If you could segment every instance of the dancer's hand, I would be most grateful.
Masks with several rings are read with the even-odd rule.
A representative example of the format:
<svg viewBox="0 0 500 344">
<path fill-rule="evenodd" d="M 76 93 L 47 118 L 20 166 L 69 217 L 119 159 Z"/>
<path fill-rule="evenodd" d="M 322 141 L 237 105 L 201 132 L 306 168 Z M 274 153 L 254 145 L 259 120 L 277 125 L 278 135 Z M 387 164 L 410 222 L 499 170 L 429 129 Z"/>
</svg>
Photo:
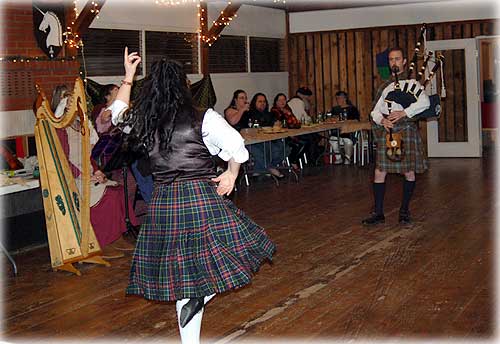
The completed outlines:
<svg viewBox="0 0 500 344">
<path fill-rule="evenodd" d="M 217 194 L 222 196 L 224 195 L 228 195 L 232 192 L 236 180 L 236 176 L 229 170 L 227 170 L 217 177 L 212 179 L 212 181 L 218 183 L 217 190 Z"/>
<path fill-rule="evenodd" d="M 141 57 L 139 56 L 137 52 L 128 53 L 128 47 L 125 47 L 124 54 L 125 79 L 125 81 L 132 82 L 134 76 L 138 65 L 141 61 Z"/>
</svg>

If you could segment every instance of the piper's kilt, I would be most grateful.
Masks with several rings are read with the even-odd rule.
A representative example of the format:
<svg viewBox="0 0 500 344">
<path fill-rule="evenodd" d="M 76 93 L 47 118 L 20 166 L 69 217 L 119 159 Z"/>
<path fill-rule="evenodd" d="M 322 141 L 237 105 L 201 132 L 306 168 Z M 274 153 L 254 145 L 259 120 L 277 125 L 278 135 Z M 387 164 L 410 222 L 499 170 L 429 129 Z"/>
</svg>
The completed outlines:
<svg viewBox="0 0 500 344">
<path fill-rule="evenodd" d="M 404 173 L 412 171 L 416 173 L 422 173 L 428 168 L 428 164 L 423 145 L 416 122 L 405 121 L 398 125 L 395 125 L 394 132 L 402 133 L 402 137 L 404 152 L 404 156 L 401 161 L 393 161 L 388 158 L 386 154 L 386 134 L 388 133 L 383 126 L 377 125 L 375 124 L 372 129 L 375 144 L 377 148 L 376 153 L 376 168 L 387 173 Z"/>
<path fill-rule="evenodd" d="M 135 294 L 151 300 L 168 301 L 205 296 L 241 287 L 251 282 L 252 273 L 257 271 L 265 259 L 271 260 L 276 247 L 261 227 L 256 224 L 231 202 L 216 193 L 216 184 L 208 180 L 179 181 L 168 185 L 156 183 L 147 214 L 138 237 L 132 263 L 127 294 Z"/>
</svg>

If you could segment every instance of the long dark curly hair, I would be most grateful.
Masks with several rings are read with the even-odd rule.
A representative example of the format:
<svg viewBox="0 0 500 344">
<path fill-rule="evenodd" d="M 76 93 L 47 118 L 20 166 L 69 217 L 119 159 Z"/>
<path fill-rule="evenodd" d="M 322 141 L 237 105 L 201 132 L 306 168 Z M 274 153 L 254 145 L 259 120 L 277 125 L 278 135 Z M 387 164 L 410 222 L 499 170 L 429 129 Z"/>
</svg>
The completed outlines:
<svg viewBox="0 0 500 344">
<path fill-rule="evenodd" d="M 255 111 L 256 109 L 256 103 L 257 99 L 259 96 L 263 96 L 265 100 L 266 104 L 266 106 L 264 110 L 264 112 L 268 112 L 269 108 L 269 104 L 267 98 L 264 93 L 259 92 L 254 95 L 250 103 L 250 107 L 249 105 L 250 111 Z"/>
<path fill-rule="evenodd" d="M 156 131 L 158 131 L 159 145 L 160 152 L 166 149 L 171 140 L 173 131 L 175 130 L 176 120 L 179 116 L 189 116 L 193 127 L 201 126 L 201 116 L 200 112 L 193 104 L 192 96 L 187 81 L 187 77 L 181 64 L 176 61 L 167 59 L 163 59 L 153 63 L 151 67 L 151 72 L 146 78 L 138 95 L 133 101 L 133 133 L 139 144 L 144 145 L 147 151 L 151 151 L 155 144 Z"/>
</svg>

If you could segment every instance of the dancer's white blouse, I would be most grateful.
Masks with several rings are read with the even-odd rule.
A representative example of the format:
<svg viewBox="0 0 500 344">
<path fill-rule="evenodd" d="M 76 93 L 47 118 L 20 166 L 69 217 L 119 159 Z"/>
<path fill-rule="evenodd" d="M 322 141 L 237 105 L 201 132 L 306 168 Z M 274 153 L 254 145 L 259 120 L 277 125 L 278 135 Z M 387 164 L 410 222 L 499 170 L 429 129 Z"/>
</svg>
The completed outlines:
<svg viewBox="0 0 500 344">
<path fill-rule="evenodd" d="M 202 124 L 202 138 L 209 151 L 213 155 L 217 155 L 226 162 L 232 158 L 238 163 L 243 163 L 247 161 L 249 157 L 249 153 L 244 144 L 244 140 L 238 132 L 217 112 L 210 108 L 206 112 Z M 128 108 L 127 104 L 120 100 L 115 100 L 107 109 L 111 110 L 112 114 L 112 120 L 113 126 L 123 122 L 123 115 Z M 129 133 L 132 128 L 128 128 Z"/>
</svg>

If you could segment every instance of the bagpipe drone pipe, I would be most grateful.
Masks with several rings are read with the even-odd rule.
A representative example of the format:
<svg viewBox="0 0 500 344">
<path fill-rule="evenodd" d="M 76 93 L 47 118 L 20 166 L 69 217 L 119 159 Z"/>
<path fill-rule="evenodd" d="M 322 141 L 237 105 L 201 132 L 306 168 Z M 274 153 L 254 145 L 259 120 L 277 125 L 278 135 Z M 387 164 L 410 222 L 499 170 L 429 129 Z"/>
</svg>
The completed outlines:
<svg viewBox="0 0 500 344">
<path fill-rule="evenodd" d="M 421 47 L 425 37 L 426 25 L 422 25 L 420 37 L 415 48 L 414 53 L 408 72 L 407 80 L 402 89 L 397 78 L 398 70 L 391 70 L 395 77 L 395 81 L 394 90 L 388 93 L 385 99 L 386 102 L 391 102 L 399 104 L 404 110 L 417 100 L 440 68 L 441 68 L 444 62 L 444 57 L 439 53 L 436 57 L 431 50 L 424 55 L 424 62 L 413 80 L 412 76 L 413 72 L 418 66 L 418 57 L 421 53 Z M 439 118 L 441 111 L 441 98 L 439 94 L 433 94 L 429 96 L 430 105 L 427 109 L 409 119 L 413 121 L 425 120 L 431 118 Z M 421 82 L 429 63 L 433 61 L 434 65 L 423 82 Z M 444 80 L 444 75 L 441 76 Z"/>
</svg>

